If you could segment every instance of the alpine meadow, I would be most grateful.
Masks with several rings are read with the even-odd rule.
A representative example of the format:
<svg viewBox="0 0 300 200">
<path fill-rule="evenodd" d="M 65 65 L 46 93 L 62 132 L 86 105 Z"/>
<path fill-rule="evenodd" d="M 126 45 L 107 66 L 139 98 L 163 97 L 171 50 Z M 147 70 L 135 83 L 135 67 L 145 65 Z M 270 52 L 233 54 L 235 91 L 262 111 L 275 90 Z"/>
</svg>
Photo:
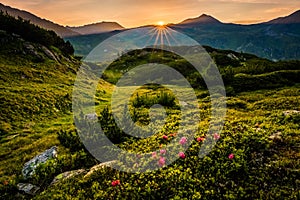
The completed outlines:
<svg viewBox="0 0 300 200">
<path fill-rule="evenodd" d="M 206 14 L 177 23 L 167 24 L 161 21 L 155 25 L 145 25 L 134 28 L 126 28 L 116 22 L 102 22 L 78 26 L 63 26 L 41 18 L 28 12 L 0 4 L 0 149 L 0 199 L 137 199 L 300 199 L 300 11 L 266 22 L 248 25 L 224 23 Z M 204 54 L 209 57 L 204 63 L 200 72 L 189 59 L 196 60 Z M 116 44 L 126 39 L 126 50 L 114 53 L 112 48 L 121 49 Z M 215 84 L 214 65 L 223 83 Z M 179 45 L 186 37 L 197 44 Z M 111 63 L 99 61 L 101 56 L 113 58 Z M 177 73 L 181 75 L 163 85 L 167 78 Z M 118 88 L 124 92 L 124 97 L 115 95 Z M 145 46 L 133 49 L 134 41 Z M 143 36 L 150 34 L 149 38 L 130 34 L 136 32 Z M 102 44 L 107 44 L 103 50 L 96 51 Z M 174 53 L 183 51 L 189 54 L 185 56 Z M 195 104 L 189 102 L 194 94 L 196 99 Z M 98 56 L 96 60 L 91 60 L 93 52 Z M 187 93 L 186 82 L 193 94 Z M 224 113 L 223 118 L 219 120 L 219 111 Z M 174 90 L 170 83 L 180 85 Z M 223 101 L 224 107 L 215 110 Z M 139 33 L 140 29 L 151 31 Z M 202 150 L 207 153 L 200 157 Z M 146 45 L 152 41 L 155 45 Z"/>
</svg>

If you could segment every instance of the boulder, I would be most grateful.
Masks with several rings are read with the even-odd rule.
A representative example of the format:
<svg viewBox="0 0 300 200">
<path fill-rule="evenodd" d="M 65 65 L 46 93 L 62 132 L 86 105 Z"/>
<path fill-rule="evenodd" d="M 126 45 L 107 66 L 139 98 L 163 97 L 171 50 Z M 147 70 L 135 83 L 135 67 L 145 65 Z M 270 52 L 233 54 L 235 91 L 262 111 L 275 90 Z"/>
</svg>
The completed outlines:
<svg viewBox="0 0 300 200">
<path fill-rule="evenodd" d="M 87 171 L 83 169 L 79 169 L 79 170 L 68 171 L 60 174 L 56 176 L 53 180 L 50 185 L 52 185 L 64 180 L 65 180 L 78 175 L 86 172 Z"/>
<path fill-rule="evenodd" d="M 21 183 L 17 184 L 17 186 L 18 190 L 27 194 L 31 195 L 35 195 L 38 191 L 40 188 L 40 187 L 33 185 L 29 183 Z"/>
<path fill-rule="evenodd" d="M 51 147 L 51 148 L 36 156 L 32 159 L 30 161 L 26 162 L 22 170 L 22 173 L 25 179 L 27 179 L 31 177 L 35 172 L 35 170 L 37 167 L 39 165 L 46 162 L 47 161 L 52 158 L 55 158 L 57 155 L 57 147 L 55 146 Z"/>
<path fill-rule="evenodd" d="M 97 120 L 98 118 L 97 114 L 95 113 L 89 113 L 91 114 L 86 114 L 84 117 L 85 119 L 90 120 Z"/>
<path fill-rule="evenodd" d="M 300 111 L 294 110 L 286 110 L 288 111 L 283 111 L 284 116 L 287 116 L 295 114 L 300 114 Z"/>
<path fill-rule="evenodd" d="M 101 163 L 92 167 L 89 171 L 84 177 L 85 178 L 89 177 L 91 175 L 97 171 L 105 167 L 110 167 L 118 161 L 114 160 L 112 161 Z"/>
<path fill-rule="evenodd" d="M 41 47 L 41 48 L 46 56 L 50 59 L 54 60 L 58 62 L 58 60 L 55 55 L 56 54 L 52 53 L 49 49 L 44 46 Z"/>
</svg>

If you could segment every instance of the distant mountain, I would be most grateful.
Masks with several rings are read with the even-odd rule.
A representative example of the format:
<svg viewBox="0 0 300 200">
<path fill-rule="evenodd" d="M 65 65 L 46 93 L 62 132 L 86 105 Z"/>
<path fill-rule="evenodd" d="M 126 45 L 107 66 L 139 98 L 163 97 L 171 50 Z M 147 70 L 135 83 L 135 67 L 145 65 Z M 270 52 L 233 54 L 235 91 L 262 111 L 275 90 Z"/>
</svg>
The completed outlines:
<svg viewBox="0 0 300 200">
<path fill-rule="evenodd" d="M 264 23 L 249 25 L 243 25 L 228 23 L 223 23 L 213 17 L 206 15 L 201 15 L 200 17 L 186 20 L 178 24 L 172 25 L 170 27 L 187 35 L 199 42 L 202 45 L 206 45 L 221 49 L 228 49 L 240 52 L 245 52 L 254 54 L 268 59 L 277 60 L 300 59 L 300 11 L 298 11 L 286 17 L 281 17 Z"/>
<path fill-rule="evenodd" d="M 213 17 L 209 15 L 203 14 L 202 15 L 196 18 L 193 18 L 187 19 L 178 24 L 183 25 L 185 25 L 190 24 L 188 25 L 195 24 L 220 24 L 221 22 Z"/>
<path fill-rule="evenodd" d="M 79 33 L 83 35 L 95 34 L 99 33 L 108 32 L 116 30 L 121 30 L 125 28 L 119 24 L 115 22 L 98 22 L 100 23 L 95 23 L 82 26 L 76 27 L 68 27 L 69 29 Z"/>
<path fill-rule="evenodd" d="M 6 6 L 0 3 L 0 10 L 4 12 L 5 13 L 6 12 L 10 15 L 16 17 L 20 17 L 27 20 L 28 20 L 32 21 L 30 22 L 48 30 L 52 30 L 56 32 L 59 36 L 64 37 L 79 35 L 80 34 L 76 32 L 58 24 L 57 24 L 45 19 L 43 19 L 32 14 L 26 11 L 21 10 L 9 7 L 10 6 Z"/>
<path fill-rule="evenodd" d="M 265 24 L 295 24 L 295 23 L 299 24 L 300 22 L 300 10 L 297 11 L 286 17 L 280 17 L 276 19 L 270 21 Z"/>
</svg>

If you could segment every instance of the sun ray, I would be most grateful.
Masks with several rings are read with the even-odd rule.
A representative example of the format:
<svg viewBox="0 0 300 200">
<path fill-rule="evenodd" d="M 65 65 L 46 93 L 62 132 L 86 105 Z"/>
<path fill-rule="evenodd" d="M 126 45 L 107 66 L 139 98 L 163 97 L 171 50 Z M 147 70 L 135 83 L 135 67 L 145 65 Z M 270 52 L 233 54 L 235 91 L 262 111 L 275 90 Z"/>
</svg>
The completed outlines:
<svg viewBox="0 0 300 200">
<path fill-rule="evenodd" d="M 174 30 L 168 27 L 166 27 L 167 31 L 167 32 L 169 35 L 172 40 L 173 38 L 173 41 L 177 44 L 179 44 L 178 40 L 175 40 L 177 39 L 173 37 L 172 32 L 174 32 Z"/>
</svg>

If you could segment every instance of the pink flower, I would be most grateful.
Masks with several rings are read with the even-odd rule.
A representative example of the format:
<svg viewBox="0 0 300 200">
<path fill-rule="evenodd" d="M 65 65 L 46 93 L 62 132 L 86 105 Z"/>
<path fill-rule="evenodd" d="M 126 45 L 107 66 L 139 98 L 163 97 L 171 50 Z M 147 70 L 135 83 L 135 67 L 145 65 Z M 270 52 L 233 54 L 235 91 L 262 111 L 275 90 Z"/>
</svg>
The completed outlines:
<svg viewBox="0 0 300 200">
<path fill-rule="evenodd" d="M 120 180 L 114 180 L 116 181 L 112 181 L 112 183 L 111 183 L 113 187 L 118 186 L 116 185 L 120 185 Z"/>
<path fill-rule="evenodd" d="M 168 136 L 164 135 L 162 138 L 165 140 L 169 139 L 168 138 Z"/>
<path fill-rule="evenodd" d="M 152 158 L 156 158 L 157 154 L 156 152 L 152 152 Z"/>
<path fill-rule="evenodd" d="M 197 140 L 199 142 L 201 142 L 205 140 L 205 138 L 203 137 L 198 137 Z"/>
<path fill-rule="evenodd" d="M 217 133 L 214 134 L 214 139 L 217 140 L 220 138 L 220 135 Z"/>
<path fill-rule="evenodd" d="M 234 158 L 234 154 L 232 153 L 230 154 L 229 154 L 228 158 L 232 160 Z"/>
<path fill-rule="evenodd" d="M 161 149 L 160 152 L 161 156 L 162 155 L 166 153 L 166 150 L 165 149 Z"/>
<path fill-rule="evenodd" d="M 179 152 L 179 154 L 178 154 L 180 158 L 184 159 L 186 157 L 184 153 L 185 152 Z"/>
<path fill-rule="evenodd" d="M 187 138 L 186 137 L 182 137 L 179 142 L 182 146 L 183 145 L 186 144 L 187 140 Z"/>
<path fill-rule="evenodd" d="M 165 158 L 164 157 L 160 157 L 159 162 L 158 160 L 158 165 L 162 167 L 163 166 L 165 165 Z"/>
</svg>

